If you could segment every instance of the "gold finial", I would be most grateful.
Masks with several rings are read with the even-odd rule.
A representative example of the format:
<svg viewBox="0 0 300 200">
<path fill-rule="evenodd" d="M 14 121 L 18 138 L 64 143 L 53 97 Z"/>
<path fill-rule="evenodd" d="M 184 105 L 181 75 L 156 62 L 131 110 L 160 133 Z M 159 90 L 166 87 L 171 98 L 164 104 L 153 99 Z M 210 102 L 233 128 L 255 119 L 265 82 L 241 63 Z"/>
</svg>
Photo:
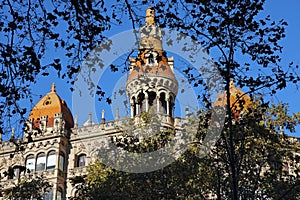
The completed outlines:
<svg viewBox="0 0 300 200">
<path fill-rule="evenodd" d="M 55 93 L 56 91 L 56 87 L 54 83 L 52 83 L 51 92 Z"/>
<path fill-rule="evenodd" d="M 230 80 L 230 88 L 233 88 L 234 86 L 234 82 L 232 78 Z"/>
<path fill-rule="evenodd" d="M 149 7 L 146 11 L 146 23 L 149 24 L 154 25 L 155 21 L 154 17 L 155 19 L 155 13 L 153 8 L 151 7 Z"/>
</svg>

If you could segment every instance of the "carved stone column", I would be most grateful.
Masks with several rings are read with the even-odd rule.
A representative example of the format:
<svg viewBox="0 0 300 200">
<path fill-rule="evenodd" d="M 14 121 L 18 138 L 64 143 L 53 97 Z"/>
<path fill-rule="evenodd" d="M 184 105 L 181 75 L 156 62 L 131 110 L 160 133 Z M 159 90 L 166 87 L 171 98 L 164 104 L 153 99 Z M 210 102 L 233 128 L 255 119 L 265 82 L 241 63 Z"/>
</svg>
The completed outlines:
<svg viewBox="0 0 300 200">
<path fill-rule="evenodd" d="M 169 108 L 170 110 L 169 104 L 170 106 L 169 100 L 170 102 L 170 98 L 168 96 L 166 99 L 167 111 L 167 115 L 170 116 L 170 111 Z"/>
<path fill-rule="evenodd" d="M 160 108 L 159 110 L 160 105 L 159 98 L 159 94 L 156 98 L 157 104 L 157 113 L 159 113 L 159 112 Z"/>
</svg>

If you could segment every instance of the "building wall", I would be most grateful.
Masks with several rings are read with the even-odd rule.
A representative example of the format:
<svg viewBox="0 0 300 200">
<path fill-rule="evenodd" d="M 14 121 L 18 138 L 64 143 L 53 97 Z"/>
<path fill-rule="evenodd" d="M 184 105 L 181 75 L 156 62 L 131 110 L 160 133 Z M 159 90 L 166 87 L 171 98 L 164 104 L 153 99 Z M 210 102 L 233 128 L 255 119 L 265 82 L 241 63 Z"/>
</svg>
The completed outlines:
<svg viewBox="0 0 300 200">
<path fill-rule="evenodd" d="M 87 175 L 87 165 L 96 160 L 99 147 L 105 147 L 111 139 L 110 137 L 121 133 L 119 126 L 123 123 L 122 120 L 115 120 L 97 124 L 89 124 L 85 126 L 73 128 L 72 130 L 54 130 L 54 128 L 48 127 L 41 134 L 34 130 L 32 136 L 33 141 L 28 142 L 26 138 L 27 134 L 25 134 L 24 138 L 15 140 L 18 143 L 24 145 L 24 151 L 15 152 L 15 146 L 13 142 L 7 141 L 0 143 L 0 171 L 2 175 L 9 167 L 22 166 L 26 166 L 26 161 L 30 155 L 35 159 L 35 168 L 39 154 L 44 153 L 46 158 L 46 165 L 45 169 L 40 171 L 35 170 L 29 173 L 22 172 L 19 177 L 5 177 L 0 180 L 0 184 L 4 185 L 6 189 L 12 187 L 25 176 L 29 178 L 34 178 L 40 175 L 44 175 L 47 180 L 53 185 L 53 200 L 58 200 L 57 195 L 58 191 L 62 189 L 63 199 L 67 199 L 75 194 L 75 190 L 71 183 L 74 177 L 83 176 Z M 183 121 L 178 118 L 171 118 L 167 116 L 162 116 L 160 119 L 162 123 L 160 128 L 165 129 L 172 127 L 175 127 L 176 131 L 180 133 Z M 49 153 L 54 151 L 56 156 L 55 168 L 49 169 L 46 168 L 47 166 Z M 64 154 L 64 169 L 60 170 L 60 155 Z M 9 155 L 14 154 L 12 158 Z"/>
</svg>

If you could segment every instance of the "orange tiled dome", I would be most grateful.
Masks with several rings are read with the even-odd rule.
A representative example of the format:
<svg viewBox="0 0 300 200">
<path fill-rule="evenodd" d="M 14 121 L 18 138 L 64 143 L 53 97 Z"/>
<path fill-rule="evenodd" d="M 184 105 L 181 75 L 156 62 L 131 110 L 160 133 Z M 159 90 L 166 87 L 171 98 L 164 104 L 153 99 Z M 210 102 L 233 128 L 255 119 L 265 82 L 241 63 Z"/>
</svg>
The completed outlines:
<svg viewBox="0 0 300 200">
<path fill-rule="evenodd" d="M 64 100 L 61 99 L 57 94 L 55 89 L 55 85 L 53 84 L 50 92 L 47 94 L 42 98 L 40 100 L 34 107 L 31 112 L 29 116 L 29 119 L 33 119 L 33 127 L 37 128 L 38 127 L 39 127 L 40 118 L 43 116 L 48 116 L 47 125 L 47 126 L 51 126 L 50 127 L 54 125 L 54 115 L 57 114 L 61 113 L 64 115 L 65 119 L 65 128 L 72 128 L 74 125 L 73 117 L 72 114 Z"/>
<path fill-rule="evenodd" d="M 230 106 L 233 112 L 238 112 L 245 111 L 251 102 L 251 101 L 250 97 L 243 92 L 243 91 L 236 87 L 235 88 L 234 84 L 232 80 L 230 83 Z M 227 105 L 226 97 L 226 93 L 222 94 L 219 94 L 215 103 L 214 102 L 214 106 L 223 106 Z"/>
</svg>

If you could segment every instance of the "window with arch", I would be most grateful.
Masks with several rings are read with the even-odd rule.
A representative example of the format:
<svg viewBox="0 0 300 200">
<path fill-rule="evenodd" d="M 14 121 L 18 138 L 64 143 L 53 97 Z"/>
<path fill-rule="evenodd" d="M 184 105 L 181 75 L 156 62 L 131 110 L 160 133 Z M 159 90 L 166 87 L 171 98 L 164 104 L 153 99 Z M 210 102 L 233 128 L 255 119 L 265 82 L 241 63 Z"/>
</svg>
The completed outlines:
<svg viewBox="0 0 300 200">
<path fill-rule="evenodd" d="M 57 198 L 55 199 L 59 200 L 62 200 L 63 195 L 63 191 L 62 188 L 59 187 L 57 191 Z"/>
<path fill-rule="evenodd" d="M 145 111 L 146 111 L 145 96 L 146 95 L 142 92 L 140 92 L 138 96 L 138 102 L 139 108 L 137 112 L 139 113 L 137 114 L 140 114 Z"/>
<path fill-rule="evenodd" d="M 46 158 L 45 153 L 39 153 L 37 157 L 36 164 L 36 171 L 41 171 L 46 169 Z"/>
<path fill-rule="evenodd" d="M 148 99 L 149 103 L 148 101 L 149 105 L 150 106 L 156 105 L 155 98 L 156 100 L 156 93 L 152 91 L 148 93 L 148 97 L 149 101 Z"/>
<path fill-rule="evenodd" d="M 8 170 L 8 179 L 19 179 L 21 175 L 21 172 L 24 172 L 24 174 L 26 170 L 24 166 L 16 165 L 17 166 L 9 167 Z"/>
<path fill-rule="evenodd" d="M 173 114 L 173 112 L 174 108 L 173 110 L 174 105 L 174 101 L 172 96 L 170 96 L 169 103 L 169 109 L 168 107 L 169 111 L 169 114 L 172 118 Z"/>
<path fill-rule="evenodd" d="M 33 154 L 31 154 L 27 156 L 25 164 L 26 168 L 27 169 L 31 171 L 31 172 L 35 170 L 35 158 Z"/>
<path fill-rule="evenodd" d="M 148 64 L 156 64 L 155 59 L 153 54 L 150 54 L 148 58 Z"/>
<path fill-rule="evenodd" d="M 56 166 L 56 152 L 53 150 L 49 152 L 47 158 L 47 164 L 46 168 L 47 170 L 50 169 L 54 169 Z"/>
<path fill-rule="evenodd" d="M 79 156 L 78 154 L 77 160 L 76 167 L 81 167 L 86 166 L 86 154 L 80 154 Z"/>
<path fill-rule="evenodd" d="M 25 174 L 26 172 L 26 168 L 23 166 L 17 165 L 13 167 L 13 178 L 15 178 L 19 179 L 21 175 L 21 173 Z"/>
<path fill-rule="evenodd" d="M 20 167 L 19 166 L 15 166 L 14 168 L 13 166 L 13 178 L 18 178 L 16 179 L 20 178 Z"/>
<path fill-rule="evenodd" d="M 53 200 L 53 190 L 48 191 L 46 194 L 45 192 L 44 200 Z"/>
<path fill-rule="evenodd" d="M 157 58 L 158 54 L 157 52 L 153 52 L 152 50 L 150 51 L 149 52 L 145 54 L 146 61 L 146 65 L 152 65 L 157 66 L 158 64 L 158 60 Z"/>
<path fill-rule="evenodd" d="M 55 126 L 58 127 L 59 121 L 57 120 L 55 120 Z"/>
<path fill-rule="evenodd" d="M 59 157 L 59 169 L 62 171 L 64 171 L 65 167 L 65 156 L 63 152 L 60 152 Z"/>
<path fill-rule="evenodd" d="M 160 106 L 159 111 L 164 114 L 168 113 L 167 112 L 167 111 L 166 96 L 164 92 L 163 91 L 160 95 L 159 102 L 160 100 Z"/>
<path fill-rule="evenodd" d="M 132 100 L 134 102 L 132 106 L 133 106 L 133 116 L 136 116 L 137 115 L 136 106 L 136 99 L 133 95 Z"/>
</svg>

